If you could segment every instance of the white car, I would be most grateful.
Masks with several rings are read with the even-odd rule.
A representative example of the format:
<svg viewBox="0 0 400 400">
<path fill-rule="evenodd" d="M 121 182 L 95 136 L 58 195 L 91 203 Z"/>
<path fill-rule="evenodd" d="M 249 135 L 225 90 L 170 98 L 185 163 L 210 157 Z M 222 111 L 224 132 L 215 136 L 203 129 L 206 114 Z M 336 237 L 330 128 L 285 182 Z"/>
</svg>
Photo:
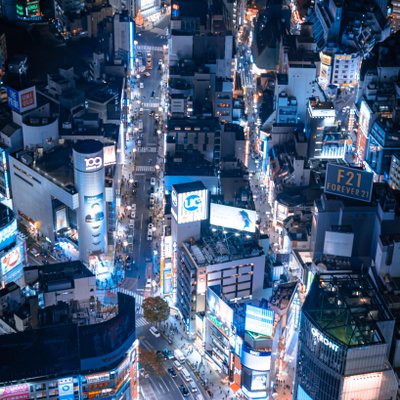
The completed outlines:
<svg viewBox="0 0 400 400">
<path fill-rule="evenodd" d="M 131 212 L 131 219 L 135 219 L 136 215 L 136 211 L 135 210 Z"/>
<path fill-rule="evenodd" d="M 153 238 L 152 234 L 148 232 L 147 239 L 149 241 L 153 240 Z"/>
<path fill-rule="evenodd" d="M 161 337 L 160 336 L 160 332 L 153 326 L 148 330 L 157 338 Z"/>
<path fill-rule="evenodd" d="M 151 280 L 149 277 L 146 282 L 146 288 L 151 288 Z"/>
<path fill-rule="evenodd" d="M 140 89 L 144 89 L 144 85 L 143 82 L 142 83 L 141 81 L 139 85 Z"/>
<path fill-rule="evenodd" d="M 152 231 L 153 227 L 153 225 L 154 224 L 150 223 L 148 225 L 148 230 L 151 231 Z"/>
<path fill-rule="evenodd" d="M 155 186 L 156 182 L 156 178 L 155 177 L 151 177 L 150 180 L 150 185 Z"/>
</svg>

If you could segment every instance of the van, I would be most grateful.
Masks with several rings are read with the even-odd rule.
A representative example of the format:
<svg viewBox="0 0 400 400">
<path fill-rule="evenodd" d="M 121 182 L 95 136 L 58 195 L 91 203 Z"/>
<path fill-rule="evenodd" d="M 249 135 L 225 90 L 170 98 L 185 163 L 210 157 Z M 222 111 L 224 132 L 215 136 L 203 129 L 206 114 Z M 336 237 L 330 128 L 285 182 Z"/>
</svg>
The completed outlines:
<svg viewBox="0 0 400 400">
<path fill-rule="evenodd" d="M 176 360 L 173 362 L 173 364 L 177 371 L 183 370 L 181 369 L 183 368 L 180 362 Z"/>
<path fill-rule="evenodd" d="M 185 381 L 188 382 L 192 381 L 192 378 L 190 374 L 186 368 L 182 368 L 181 373 Z"/>
<path fill-rule="evenodd" d="M 198 388 L 196 384 L 194 383 L 196 382 L 191 381 L 188 385 L 190 390 L 192 393 L 196 393 L 198 390 Z"/>
<path fill-rule="evenodd" d="M 179 361 L 180 363 L 184 363 L 185 362 L 185 358 L 181 350 L 177 349 L 174 350 L 174 355 L 175 359 Z"/>
</svg>

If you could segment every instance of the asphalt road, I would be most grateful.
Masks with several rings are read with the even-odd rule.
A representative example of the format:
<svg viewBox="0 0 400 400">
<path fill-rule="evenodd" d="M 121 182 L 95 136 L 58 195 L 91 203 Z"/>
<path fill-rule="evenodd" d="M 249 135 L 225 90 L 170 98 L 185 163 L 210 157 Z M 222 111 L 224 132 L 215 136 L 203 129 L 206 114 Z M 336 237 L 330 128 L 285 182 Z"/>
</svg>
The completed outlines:
<svg viewBox="0 0 400 400">
<path fill-rule="evenodd" d="M 167 369 L 173 366 L 174 359 L 171 360 L 163 360 L 162 363 L 165 373 L 163 374 L 157 374 L 147 368 L 148 375 L 140 376 L 140 383 L 142 395 L 146 400 L 157 400 L 161 399 L 166 400 L 177 400 L 183 398 L 178 386 L 184 384 L 189 391 L 191 391 L 186 381 L 182 377 L 179 371 L 177 371 L 177 377 L 173 378 L 168 374 Z M 148 327 L 142 327 L 137 329 L 141 349 L 145 351 L 161 351 L 166 348 L 173 352 L 174 348 L 168 344 L 166 340 L 163 337 L 157 338 L 148 331 Z M 195 399 L 194 395 L 192 393 L 185 399 Z M 191 374 L 193 381 L 195 378 L 187 365 L 186 368 Z"/>
<path fill-rule="evenodd" d="M 143 82 L 143 87 L 140 91 L 140 97 L 143 113 L 133 120 L 143 120 L 143 136 L 139 137 L 140 132 L 134 135 L 134 139 L 127 142 L 127 155 L 132 154 L 133 158 L 129 163 L 127 172 L 133 174 L 133 178 L 137 183 L 136 195 L 130 194 L 130 198 L 127 203 L 136 204 L 136 213 L 133 251 L 131 254 L 137 268 L 127 271 L 127 276 L 137 279 L 135 286 L 129 289 L 143 289 L 148 278 L 155 278 L 153 271 L 146 270 L 146 260 L 153 260 L 153 247 L 158 245 L 147 238 L 148 234 L 148 226 L 151 216 L 153 225 L 155 225 L 155 219 L 156 207 L 150 211 L 150 197 L 151 189 L 157 192 L 160 183 L 155 168 L 157 162 L 158 142 L 163 137 L 157 134 L 158 126 L 154 117 L 149 114 L 153 111 L 157 112 L 160 101 L 161 90 L 160 83 L 162 75 L 162 71 L 158 69 L 158 60 L 162 58 L 162 51 L 151 51 L 153 62 L 153 69 L 148 71 L 151 75 L 147 78 L 143 73 L 136 83 Z M 139 47 L 144 45 L 149 46 L 160 47 L 167 42 L 164 38 L 163 42 L 154 33 L 142 31 L 141 35 L 138 37 Z M 151 185 L 150 181 L 152 177 L 156 178 L 156 185 Z M 137 138 L 141 140 L 141 146 L 138 146 Z M 146 58 L 147 52 L 140 50 Z"/>
</svg>

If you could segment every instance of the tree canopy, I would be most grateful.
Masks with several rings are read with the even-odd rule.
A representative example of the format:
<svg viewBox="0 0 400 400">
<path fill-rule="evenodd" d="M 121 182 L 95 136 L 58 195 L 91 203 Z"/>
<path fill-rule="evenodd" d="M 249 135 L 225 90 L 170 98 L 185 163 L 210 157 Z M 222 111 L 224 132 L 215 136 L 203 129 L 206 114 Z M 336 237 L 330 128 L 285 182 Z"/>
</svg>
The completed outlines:
<svg viewBox="0 0 400 400">
<path fill-rule="evenodd" d="M 148 297 L 143 300 L 142 309 L 143 307 L 143 315 L 146 320 L 151 323 L 155 323 L 157 324 L 168 319 L 170 312 L 169 306 L 166 301 L 159 296 L 154 297 Z"/>
</svg>

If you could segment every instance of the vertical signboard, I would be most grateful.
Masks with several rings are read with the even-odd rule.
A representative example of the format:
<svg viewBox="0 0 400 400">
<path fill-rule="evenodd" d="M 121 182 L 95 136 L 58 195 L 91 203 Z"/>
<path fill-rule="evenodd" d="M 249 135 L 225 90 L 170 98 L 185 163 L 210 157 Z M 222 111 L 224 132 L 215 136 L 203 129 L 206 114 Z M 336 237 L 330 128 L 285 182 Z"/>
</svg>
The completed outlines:
<svg viewBox="0 0 400 400">
<path fill-rule="evenodd" d="M 366 171 L 335 164 L 328 164 L 327 167 L 324 192 L 361 201 L 367 202 L 371 201 L 373 181 L 373 174 Z"/>
<path fill-rule="evenodd" d="M 174 216 L 179 224 L 201 221 L 207 219 L 208 213 L 208 189 L 189 192 L 183 193 L 176 193 L 174 189 L 171 196 L 172 198 L 172 208 Z"/>
<path fill-rule="evenodd" d="M 59 397 L 57 397 L 61 400 L 74 400 L 74 386 L 72 376 L 71 378 L 67 378 L 61 379 L 58 380 L 58 393 Z"/>
<path fill-rule="evenodd" d="M 20 107 L 18 91 L 10 87 L 7 87 L 7 96 L 8 106 L 13 110 L 17 112 L 20 112 Z"/>
</svg>

